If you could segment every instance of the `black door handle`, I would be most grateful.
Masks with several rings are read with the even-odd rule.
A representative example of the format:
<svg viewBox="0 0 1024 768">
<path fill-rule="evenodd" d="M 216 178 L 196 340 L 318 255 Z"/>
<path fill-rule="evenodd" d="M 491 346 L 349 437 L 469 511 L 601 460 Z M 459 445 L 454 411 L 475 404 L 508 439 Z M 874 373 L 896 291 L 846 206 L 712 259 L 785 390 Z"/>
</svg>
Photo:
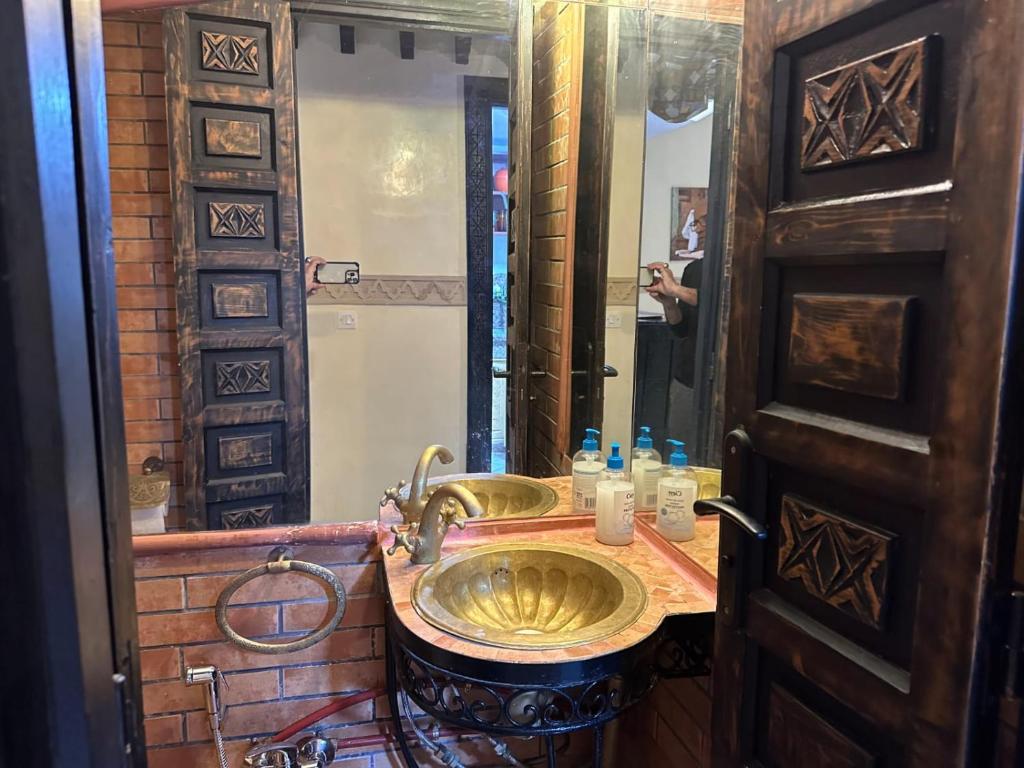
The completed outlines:
<svg viewBox="0 0 1024 768">
<path fill-rule="evenodd" d="M 606 378 L 611 378 L 618 377 L 619 373 L 617 369 L 610 365 L 606 364 L 602 366 L 602 375 Z"/>
<path fill-rule="evenodd" d="M 731 496 L 722 496 L 724 497 L 694 501 L 694 513 L 700 516 L 716 514 L 726 517 L 755 539 L 762 541 L 767 538 L 767 531 L 763 525 L 736 507 L 736 499 Z"/>
</svg>

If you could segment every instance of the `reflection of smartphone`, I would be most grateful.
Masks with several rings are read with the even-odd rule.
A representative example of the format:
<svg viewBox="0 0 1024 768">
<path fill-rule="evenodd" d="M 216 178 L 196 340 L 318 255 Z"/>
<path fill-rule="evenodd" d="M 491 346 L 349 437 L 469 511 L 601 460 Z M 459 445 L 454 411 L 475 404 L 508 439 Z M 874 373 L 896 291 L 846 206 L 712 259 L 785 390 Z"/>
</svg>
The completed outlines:
<svg viewBox="0 0 1024 768">
<path fill-rule="evenodd" d="M 639 271 L 639 287 L 645 288 L 650 286 L 661 277 L 660 270 L 655 269 L 653 270 L 646 267 L 641 267 Z"/>
<path fill-rule="evenodd" d="M 327 262 L 317 266 L 316 277 L 317 282 L 324 284 L 358 284 L 360 280 L 360 265 L 356 262 Z"/>
</svg>

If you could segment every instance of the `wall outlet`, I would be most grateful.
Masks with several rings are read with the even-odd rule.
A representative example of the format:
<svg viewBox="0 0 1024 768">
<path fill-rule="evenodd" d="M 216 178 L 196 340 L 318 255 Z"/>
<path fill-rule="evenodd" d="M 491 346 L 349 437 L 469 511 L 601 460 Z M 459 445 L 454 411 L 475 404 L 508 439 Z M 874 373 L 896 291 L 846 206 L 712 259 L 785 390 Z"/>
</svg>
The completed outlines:
<svg viewBox="0 0 1024 768">
<path fill-rule="evenodd" d="M 610 311 L 606 313 L 606 328 L 622 328 L 622 313 L 615 311 Z"/>
<path fill-rule="evenodd" d="M 345 311 L 343 312 L 338 312 L 336 326 L 338 330 L 355 330 L 358 325 L 358 317 L 356 313 L 351 311 Z"/>
</svg>

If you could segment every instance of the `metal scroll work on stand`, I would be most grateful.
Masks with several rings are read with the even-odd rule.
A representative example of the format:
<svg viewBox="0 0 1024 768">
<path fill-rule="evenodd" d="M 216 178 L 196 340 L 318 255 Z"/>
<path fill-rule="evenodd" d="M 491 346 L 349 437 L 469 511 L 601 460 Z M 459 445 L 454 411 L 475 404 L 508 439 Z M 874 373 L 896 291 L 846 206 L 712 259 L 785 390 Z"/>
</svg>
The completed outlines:
<svg viewBox="0 0 1024 768">
<path fill-rule="evenodd" d="M 215 614 L 218 627 L 231 642 L 245 650 L 267 654 L 283 654 L 305 649 L 321 641 L 333 632 L 343 618 L 346 607 L 346 596 L 344 587 L 334 573 L 323 566 L 293 559 L 292 551 L 284 547 L 277 547 L 271 551 L 268 562 L 244 572 L 233 579 L 221 593 L 217 601 Z M 322 625 L 311 633 L 291 642 L 277 643 L 263 642 L 244 637 L 231 627 L 227 615 L 229 602 L 237 590 L 247 583 L 261 576 L 281 574 L 289 572 L 300 572 L 321 580 L 328 586 L 335 608 L 333 615 Z"/>
</svg>

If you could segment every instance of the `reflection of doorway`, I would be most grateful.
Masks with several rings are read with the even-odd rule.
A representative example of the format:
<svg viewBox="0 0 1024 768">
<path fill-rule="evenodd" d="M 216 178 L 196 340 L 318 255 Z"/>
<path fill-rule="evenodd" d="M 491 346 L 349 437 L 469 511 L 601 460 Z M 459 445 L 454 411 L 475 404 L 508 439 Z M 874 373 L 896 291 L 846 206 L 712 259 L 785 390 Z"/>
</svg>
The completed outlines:
<svg viewBox="0 0 1024 768">
<path fill-rule="evenodd" d="M 505 379 L 493 378 L 492 370 L 506 370 L 508 187 L 508 81 L 500 78 L 466 77 L 464 81 L 466 162 L 468 379 L 467 434 L 467 470 L 503 472 L 505 468 Z"/>
</svg>

